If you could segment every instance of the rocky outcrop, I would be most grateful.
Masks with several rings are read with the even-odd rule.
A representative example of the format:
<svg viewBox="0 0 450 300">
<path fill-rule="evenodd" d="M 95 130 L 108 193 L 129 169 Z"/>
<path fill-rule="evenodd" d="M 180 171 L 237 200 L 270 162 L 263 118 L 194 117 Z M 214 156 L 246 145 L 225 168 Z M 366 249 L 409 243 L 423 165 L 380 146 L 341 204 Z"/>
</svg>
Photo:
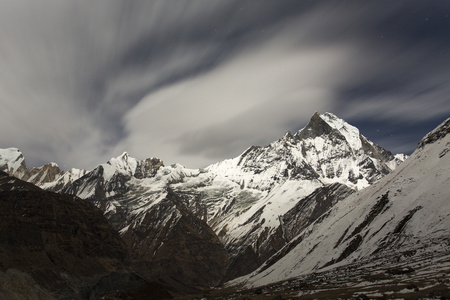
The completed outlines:
<svg viewBox="0 0 450 300">
<path fill-rule="evenodd" d="M 160 167 L 163 167 L 164 165 L 162 160 L 155 158 L 149 158 L 144 160 L 138 161 L 138 163 L 136 169 L 134 173 L 134 177 L 138 179 L 141 179 L 155 176 Z"/>
<path fill-rule="evenodd" d="M 424 137 L 420 142 L 418 146 L 418 148 L 422 149 L 423 148 L 428 144 L 432 144 L 444 138 L 450 131 L 450 119 L 448 119 L 445 121 L 439 126 Z"/>
</svg>

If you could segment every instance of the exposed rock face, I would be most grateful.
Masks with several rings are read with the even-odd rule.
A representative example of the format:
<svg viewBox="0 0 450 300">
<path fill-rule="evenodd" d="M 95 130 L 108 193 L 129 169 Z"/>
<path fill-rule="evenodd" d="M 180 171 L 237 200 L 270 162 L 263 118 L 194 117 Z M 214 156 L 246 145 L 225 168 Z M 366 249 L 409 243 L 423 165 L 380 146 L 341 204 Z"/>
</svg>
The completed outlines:
<svg viewBox="0 0 450 300">
<path fill-rule="evenodd" d="M 163 162 L 159 159 L 155 158 L 149 158 L 138 162 L 134 175 L 135 178 L 140 179 L 141 179 L 154 176 L 159 169 L 160 167 L 164 166 Z"/>
<path fill-rule="evenodd" d="M 334 129 L 322 118 L 320 114 L 316 112 L 311 118 L 307 126 L 295 135 L 299 140 L 306 139 L 313 139 L 325 135 L 335 134 L 335 137 L 345 142 L 345 138 L 335 129 Z"/>
<path fill-rule="evenodd" d="M 300 201 L 282 217 L 280 227 L 282 228 L 287 240 L 291 241 L 293 239 L 308 226 L 324 215 L 327 211 L 340 201 L 346 198 L 354 192 L 353 190 L 344 185 L 337 183 L 327 186 L 318 189 Z"/>
<path fill-rule="evenodd" d="M 432 131 L 423 138 L 420 142 L 418 146 L 418 148 L 422 149 L 423 148 L 428 144 L 432 144 L 436 142 L 437 141 L 442 140 L 450 131 L 450 119 L 448 119 L 442 123 L 439 127 Z"/>
<path fill-rule="evenodd" d="M 164 199 L 147 211 L 140 224 L 133 223 L 131 229 L 126 231 L 122 237 L 128 245 L 136 269 L 147 278 L 155 279 L 162 278 L 173 278 L 186 284 L 194 286 L 214 286 L 220 283 L 228 263 L 227 254 L 223 245 L 210 227 L 185 207 L 182 200 L 175 194 L 170 191 Z"/>
<path fill-rule="evenodd" d="M 24 178 L 22 179 L 37 185 L 44 183 L 52 182 L 58 179 L 64 172 L 60 170 L 60 169 L 57 165 L 53 163 L 49 163 L 39 168 L 34 168 L 30 169 L 28 174 L 28 178 Z"/>
</svg>

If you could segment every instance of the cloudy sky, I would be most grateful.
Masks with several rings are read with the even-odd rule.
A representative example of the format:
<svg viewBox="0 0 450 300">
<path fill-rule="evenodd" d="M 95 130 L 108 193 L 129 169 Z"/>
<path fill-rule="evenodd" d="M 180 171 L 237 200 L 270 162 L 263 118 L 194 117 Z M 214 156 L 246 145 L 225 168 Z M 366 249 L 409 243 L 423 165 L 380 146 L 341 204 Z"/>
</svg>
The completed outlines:
<svg viewBox="0 0 450 300">
<path fill-rule="evenodd" d="M 279 138 L 287 131 L 295 132 L 305 126 L 314 112 L 332 112 L 360 129 L 365 136 L 394 153 L 411 153 L 423 136 L 450 115 L 450 6 L 448 1 L 255 1 L 221 1 L 199 0 L 180 1 L 86 0 L 0 0 L 0 148 L 17 147 L 24 153 L 29 166 L 38 166 L 53 160 L 65 170 L 74 167 L 90 169 L 126 151 L 135 158 L 159 157 L 168 165 L 176 162 L 195 168 L 236 156 L 252 145 L 265 145 Z"/>
</svg>

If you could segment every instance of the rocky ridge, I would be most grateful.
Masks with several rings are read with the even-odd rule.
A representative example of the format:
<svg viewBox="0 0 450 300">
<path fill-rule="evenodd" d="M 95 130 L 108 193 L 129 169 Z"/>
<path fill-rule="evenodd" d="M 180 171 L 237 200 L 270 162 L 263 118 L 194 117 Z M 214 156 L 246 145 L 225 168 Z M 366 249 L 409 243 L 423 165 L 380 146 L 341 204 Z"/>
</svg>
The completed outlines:
<svg viewBox="0 0 450 300">
<path fill-rule="evenodd" d="M 17 178 L 34 184 L 46 190 L 57 192 L 60 192 L 65 186 L 69 185 L 76 180 L 85 175 L 89 171 L 73 168 L 68 171 L 62 171 L 56 163 L 48 163 L 41 167 L 27 168 L 24 156 L 17 148 L 9 148 L 7 149 L 0 149 L 0 171 L 6 172 L 8 174 Z"/>
</svg>

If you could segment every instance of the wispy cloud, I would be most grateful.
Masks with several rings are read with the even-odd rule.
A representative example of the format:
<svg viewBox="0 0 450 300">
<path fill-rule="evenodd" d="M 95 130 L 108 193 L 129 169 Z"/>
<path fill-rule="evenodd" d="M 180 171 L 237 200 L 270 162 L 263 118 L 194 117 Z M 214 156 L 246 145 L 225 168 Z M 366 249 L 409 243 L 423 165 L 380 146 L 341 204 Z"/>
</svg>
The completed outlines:
<svg viewBox="0 0 450 300">
<path fill-rule="evenodd" d="M 140 155 L 146 155 L 141 151 L 160 151 L 164 159 L 170 162 L 183 161 L 190 162 L 191 166 L 202 166 L 218 160 L 236 155 L 252 144 L 267 143 L 283 134 L 286 130 L 286 124 L 300 120 L 306 120 L 317 110 L 324 110 L 332 99 L 332 88 L 335 84 L 339 68 L 348 58 L 346 50 L 339 47 L 318 48 L 296 45 L 296 36 L 284 28 L 279 28 L 273 38 L 257 43 L 243 46 L 240 51 L 213 69 L 166 86 L 146 96 L 142 101 L 126 114 L 124 119 L 128 137 L 121 142 L 118 147 L 128 148 Z"/>
</svg>

